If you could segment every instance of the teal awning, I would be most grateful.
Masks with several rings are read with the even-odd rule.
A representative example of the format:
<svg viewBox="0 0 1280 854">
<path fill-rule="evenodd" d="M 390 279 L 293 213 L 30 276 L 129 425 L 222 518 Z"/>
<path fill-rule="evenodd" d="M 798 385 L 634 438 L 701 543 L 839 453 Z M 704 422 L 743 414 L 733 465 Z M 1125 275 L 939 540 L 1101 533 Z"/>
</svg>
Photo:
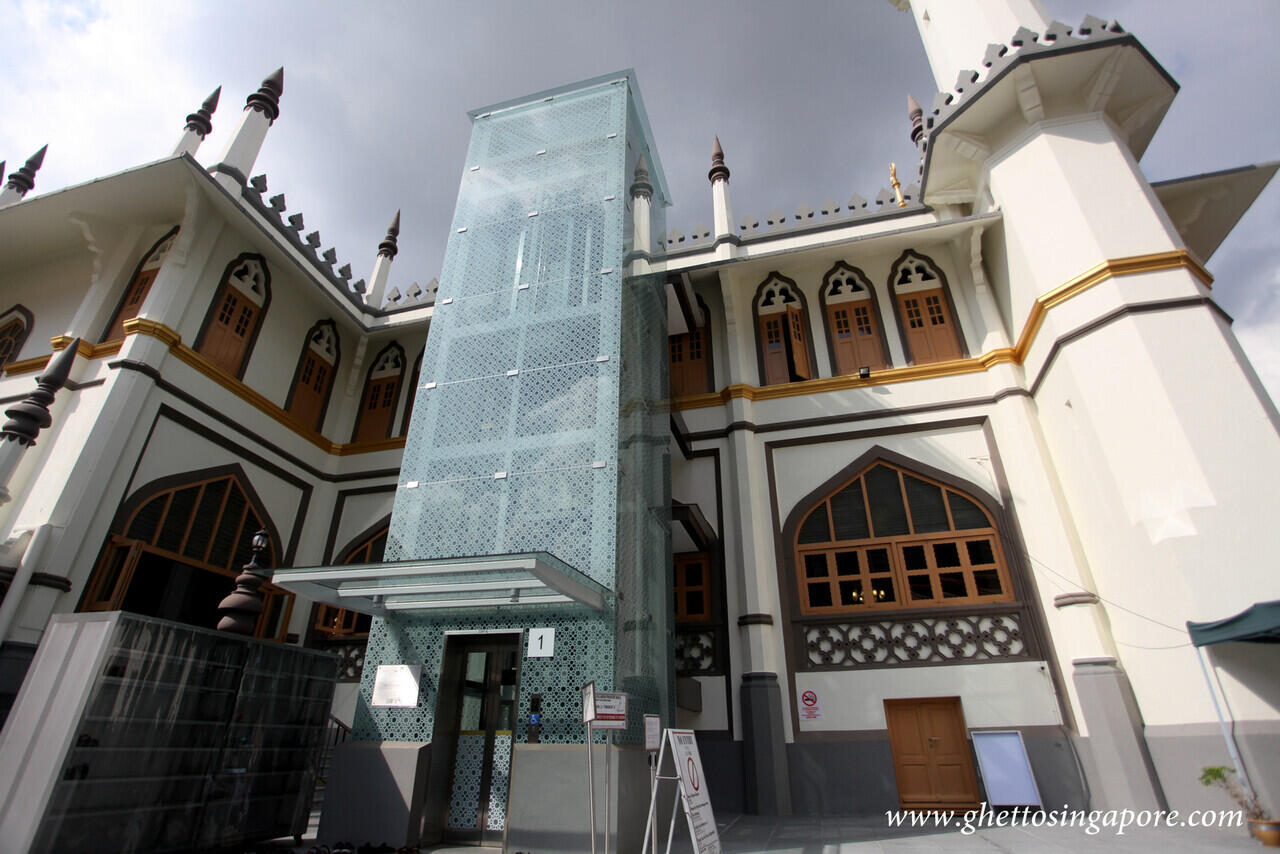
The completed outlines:
<svg viewBox="0 0 1280 854">
<path fill-rule="evenodd" d="M 1280 643 L 1280 599 L 1255 604 L 1237 615 L 1220 620 L 1200 623 L 1188 621 L 1186 625 L 1194 645 L 1200 647 L 1226 642 Z"/>
</svg>

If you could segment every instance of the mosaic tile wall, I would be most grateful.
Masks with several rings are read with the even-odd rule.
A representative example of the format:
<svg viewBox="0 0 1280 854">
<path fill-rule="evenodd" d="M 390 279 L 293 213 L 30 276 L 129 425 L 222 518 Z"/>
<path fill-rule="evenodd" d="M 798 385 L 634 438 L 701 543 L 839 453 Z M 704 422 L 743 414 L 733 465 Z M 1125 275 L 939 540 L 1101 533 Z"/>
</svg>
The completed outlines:
<svg viewBox="0 0 1280 854">
<path fill-rule="evenodd" d="M 620 79 L 475 118 L 391 522 L 387 561 L 548 551 L 620 596 L 603 615 L 572 608 L 521 607 L 373 620 L 355 725 L 357 739 L 430 741 L 445 632 L 555 627 L 556 658 L 521 660 L 516 739 L 525 739 L 529 695 L 543 694 L 543 742 L 581 743 L 579 686 L 593 678 L 600 690 L 625 690 L 633 697 L 631 740 L 640 737 L 640 714 L 675 707 L 670 645 L 669 488 L 665 291 L 661 280 L 624 277 L 624 259 L 630 238 L 629 182 L 640 153 L 655 161 L 627 80 Z M 372 709 L 368 705 L 377 664 L 424 663 L 418 709 Z M 652 231 L 662 233 L 661 186 L 657 186 Z"/>
</svg>

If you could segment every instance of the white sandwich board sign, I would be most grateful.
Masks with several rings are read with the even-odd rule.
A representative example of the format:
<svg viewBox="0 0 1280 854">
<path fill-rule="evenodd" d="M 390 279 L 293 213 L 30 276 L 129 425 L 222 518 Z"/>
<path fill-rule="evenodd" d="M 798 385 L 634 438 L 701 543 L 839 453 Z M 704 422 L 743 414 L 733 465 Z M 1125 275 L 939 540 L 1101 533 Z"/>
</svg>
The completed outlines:
<svg viewBox="0 0 1280 854">
<path fill-rule="evenodd" d="M 653 784 L 645 839 L 641 850 L 648 848 L 650 836 L 655 832 L 656 801 L 659 785 L 662 781 L 677 781 L 678 793 L 687 821 L 694 854 L 721 854 L 722 850 L 709 797 L 709 792 L 693 730 L 668 728 L 664 733 L 658 759 L 659 772 Z M 664 774 L 664 757 L 668 755 L 668 747 L 676 775 Z M 672 830 L 677 817 L 673 811 Z M 667 851 L 670 852 L 670 833 Z"/>
</svg>

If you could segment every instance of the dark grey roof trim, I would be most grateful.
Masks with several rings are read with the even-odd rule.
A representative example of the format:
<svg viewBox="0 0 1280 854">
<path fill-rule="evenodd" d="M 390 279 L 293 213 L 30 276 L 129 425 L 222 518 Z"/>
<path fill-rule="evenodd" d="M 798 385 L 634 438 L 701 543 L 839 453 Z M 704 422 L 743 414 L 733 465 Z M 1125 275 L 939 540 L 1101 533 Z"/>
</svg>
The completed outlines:
<svg viewBox="0 0 1280 854">
<path fill-rule="evenodd" d="M 1181 184 L 1202 179 L 1219 177 L 1267 168 L 1273 168 L 1280 165 L 1280 161 L 1269 161 L 1261 163 L 1245 165 L 1209 172 L 1151 182 L 1150 186 L 1154 189 L 1162 187 Z"/>
</svg>

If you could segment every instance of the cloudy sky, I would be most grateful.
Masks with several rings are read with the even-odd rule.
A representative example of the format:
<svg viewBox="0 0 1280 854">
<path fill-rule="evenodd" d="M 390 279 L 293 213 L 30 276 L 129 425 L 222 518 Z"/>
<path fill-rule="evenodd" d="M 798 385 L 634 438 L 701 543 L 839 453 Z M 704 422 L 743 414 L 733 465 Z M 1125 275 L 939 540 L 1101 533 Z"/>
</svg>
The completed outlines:
<svg viewBox="0 0 1280 854">
<path fill-rule="evenodd" d="M 6 45 L 0 55 L 0 155 L 12 170 L 46 141 L 50 148 L 34 192 L 47 192 L 169 155 L 186 118 L 215 86 L 223 85 L 222 102 L 198 159 L 215 163 L 235 126 L 245 98 L 277 65 L 286 67 L 282 110 L 253 171 L 268 174 L 271 193 L 285 192 L 288 203 L 359 276 L 368 277 L 378 242 L 396 208 L 403 208 L 403 228 L 391 284 L 425 283 L 439 273 L 469 132 L 468 109 L 631 66 L 636 70 L 675 202 L 667 222 L 685 231 L 711 219 L 707 171 L 712 137 L 719 133 L 731 168 L 736 217 L 848 199 L 855 191 L 870 199 L 886 181 L 888 162 L 914 163 L 904 105 L 906 92 L 928 105 L 935 87 L 911 17 L 884 0 L 648 0 L 631 3 L 493 0 L 397 3 L 297 2 L 142 3 L 126 1 L 65 3 L 0 0 Z M 1280 13 L 1276 0 L 1087 0 L 1045 0 L 1049 13 L 1074 27 L 1087 13 L 1118 21 L 1139 38 L 1183 87 L 1141 164 L 1152 181 L 1280 158 L 1280 56 L 1274 48 Z M 1215 291 L 1273 396 L 1280 399 L 1280 181 L 1268 188 L 1210 262 Z"/>
</svg>

